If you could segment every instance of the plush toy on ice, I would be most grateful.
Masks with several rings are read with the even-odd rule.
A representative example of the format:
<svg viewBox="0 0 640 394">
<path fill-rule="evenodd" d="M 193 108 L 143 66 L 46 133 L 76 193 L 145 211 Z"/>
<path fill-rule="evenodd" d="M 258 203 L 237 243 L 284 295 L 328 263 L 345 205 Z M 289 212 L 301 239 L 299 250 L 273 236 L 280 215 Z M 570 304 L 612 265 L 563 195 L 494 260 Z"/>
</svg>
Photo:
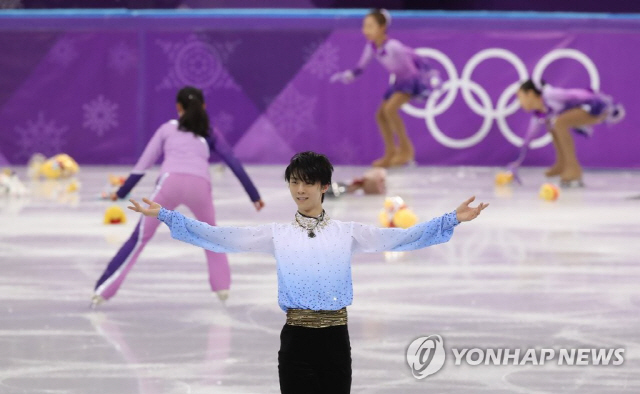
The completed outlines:
<svg viewBox="0 0 640 394">
<path fill-rule="evenodd" d="M 103 224 L 122 224 L 126 223 L 126 215 L 122 209 L 118 205 L 114 205 L 106 209 L 104 216 Z"/>
<path fill-rule="evenodd" d="M 116 193 L 119 188 L 125 184 L 126 178 L 125 176 L 122 176 L 110 174 L 108 176 L 108 184 L 101 193 L 101 198 L 105 200 L 110 200 L 115 201 L 119 198 Z"/>
<path fill-rule="evenodd" d="M 20 197 L 28 194 L 28 190 L 20 180 L 16 173 L 7 168 L 0 170 L 0 196 Z"/>
<path fill-rule="evenodd" d="M 80 170 L 77 162 L 67 154 L 58 154 L 48 159 L 43 154 L 34 154 L 28 164 L 29 169 L 28 172 L 32 178 L 61 179 L 69 178 L 75 175 Z"/>
<path fill-rule="evenodd" d="M 559 190 L 555 185 L 548 183 L 544 183 L 541 187 L 539 191 L 539 197 L 547 201 L 554 201 L 558 199 L 559 195 Z"/>
<path fill-rule="evenodd" d="M 418 218 L 406 205 L 402 198 L 398 196 L 393 197 L 389 197 L 385 199 L 384 209 L 380 213 L 379 218 L 380 222 L 383 227 L 390 227 L 409 228 L 418 223 Z"/>
<path fill-rule="evenodd" d="M 510 171 L 504 171 L 497 174 L 496 173 L 495 182 L 496 186 L 502 186 L 510 184 L 514 179 L 514 173 Z"/>
<path fill-rule="evenodd" d="M 365 194 L 386 194 L 386 177 L 387 173 L 385 169 L 381 168 L 373 168 L 366 171 L 361 177 L 355 178 L 349 182 L 333 182 L 330 186 L 325 196 L 337 198 L 347 194 L 355 193 L 361 190 Z"/>
<path fill-rule="evenodd" d="M 108 177 L 109 181 L 109 184 L 114 187 L 118 187 L 122 186 L 125 182 L 126 181 L 126 177 L 124 176 L 120 176 L 111 174 L 110 173 Z"/>
</svg>

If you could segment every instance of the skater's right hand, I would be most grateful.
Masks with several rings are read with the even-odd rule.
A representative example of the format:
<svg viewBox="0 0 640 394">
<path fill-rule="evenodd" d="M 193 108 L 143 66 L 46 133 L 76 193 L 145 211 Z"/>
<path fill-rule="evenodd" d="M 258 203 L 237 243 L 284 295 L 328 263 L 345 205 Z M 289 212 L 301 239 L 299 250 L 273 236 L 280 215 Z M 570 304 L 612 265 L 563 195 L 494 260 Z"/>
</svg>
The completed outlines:
<svg viewBox="0 0 640 394">
<path fill-rule="evenodd" d="M 345 70 L 347 71 L 338 72 L 331 76 L 330 81 L 332 83 L 339 81 L 345 84 L 351 83 L 355 78 L 353 71 L 349 70 Z"/>
<path fill-rule="evenodd" d="M 128 199 L 134 206 L 128 206 L 128 209 L 141 213 L 146 216 L 157 217 L 159 212 L 162 207 L 161 205 L 146 198 L 142 198 L 143 202 L 144 202 L 150 206 L 147 208 L 142 207 L 138 202 L 133 199 Z"/>
</svg>

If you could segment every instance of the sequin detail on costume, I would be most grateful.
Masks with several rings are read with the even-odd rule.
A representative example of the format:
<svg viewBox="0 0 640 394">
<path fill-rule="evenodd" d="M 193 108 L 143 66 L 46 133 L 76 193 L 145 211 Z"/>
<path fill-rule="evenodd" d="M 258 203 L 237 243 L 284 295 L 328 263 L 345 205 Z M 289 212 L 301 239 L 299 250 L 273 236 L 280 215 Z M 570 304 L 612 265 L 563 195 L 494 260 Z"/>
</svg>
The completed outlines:
<svg viewBox="0 0 640 394">
<path fill-rule="evenodd" d="M 311 217 L 304 215 L 299 212 L 296 212 L 294 220 L 292 221 L 292 225 L 302 230 L 307 232 L 309 238 L 315 238 L 317 234 L 316 233 L 328 225 L 330 221 L 329 217 L 323 209 L 322 214 L 316 218 L 317 217 Z"/>
</svg>

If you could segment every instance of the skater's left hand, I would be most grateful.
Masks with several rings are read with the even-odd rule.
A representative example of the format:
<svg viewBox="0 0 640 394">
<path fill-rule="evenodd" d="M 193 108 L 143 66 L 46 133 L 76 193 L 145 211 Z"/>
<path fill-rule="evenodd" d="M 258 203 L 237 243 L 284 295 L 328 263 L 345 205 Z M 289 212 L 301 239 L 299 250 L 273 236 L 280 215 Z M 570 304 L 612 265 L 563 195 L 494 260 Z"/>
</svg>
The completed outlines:
<svg viewBox="0 0 640 394">
<path fill-rule="evenodd" d="M 138 212 L 142 213 L 143 215 L 148 216 L 157 217 L 159 212 L 162 207 L 161 205 L 146 198 L 142 198 L 144 202 L 150 206 L 147 208 L 142 207 L 136 200 L 132 199 L 128 200 L 134 205 L 132 206 L 128 206 L 128 209 Z"/>
<path fill-rule="evenodd" d="M 254 202 L 254 205 L 257 211 L 260 211 L 263 207 L 264 209 L 265 204 L 262 200 L 259 200 Z"/>
<path fill-rule="evenodd" d="M 476 208 L 468 206 L 476 199 L 474 195 L 460 205 L 456 210 L 456 215 L 459 222 L 471 221 L 477 217 L 489 204 L 480 203 Z"/>
</svg>

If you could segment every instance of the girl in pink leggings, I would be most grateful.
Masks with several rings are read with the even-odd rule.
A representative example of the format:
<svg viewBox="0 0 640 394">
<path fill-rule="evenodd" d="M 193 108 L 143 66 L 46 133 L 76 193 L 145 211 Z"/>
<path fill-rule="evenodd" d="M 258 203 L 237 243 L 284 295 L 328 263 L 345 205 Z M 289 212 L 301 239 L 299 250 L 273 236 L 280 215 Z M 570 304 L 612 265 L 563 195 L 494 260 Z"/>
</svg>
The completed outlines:
<svg viewBox="0 0 640 394">
<path fill-rule="evenodd" d="M 176 105 L 180 120 L 172 120 L 162 125 L 153 136 L 125 183 L 110 197 L 114 200 L 125 197 L 143 176 L 145 171 L 155 163 L 160 156 L 164 156 L 153 199 L 169 209 L 173 209 L 181 204 L 186 205 L 198 220 L 215 226 L 215 216 L 212 198 L 209 171 L 209 152 L 215 152 L 224 160 L 241 182 L 257 210 L 263 209 L 264 205 L 257 190 L 223 138 L 211 130 L 202 92 L 197 88 L 186 86 L 177 93 Z M 160 222 L 152 218 L 142 217 L 132 234 L 109 263 L 104 272 L 95 285 L 92 308 L 114 296 L 146 245 L 153 236 Z M 230 270 L 226 254 L 205 251 L 208 266 L 210 286 L 222 301 L 227 300 L 230 284 Z"/>
</svg>

